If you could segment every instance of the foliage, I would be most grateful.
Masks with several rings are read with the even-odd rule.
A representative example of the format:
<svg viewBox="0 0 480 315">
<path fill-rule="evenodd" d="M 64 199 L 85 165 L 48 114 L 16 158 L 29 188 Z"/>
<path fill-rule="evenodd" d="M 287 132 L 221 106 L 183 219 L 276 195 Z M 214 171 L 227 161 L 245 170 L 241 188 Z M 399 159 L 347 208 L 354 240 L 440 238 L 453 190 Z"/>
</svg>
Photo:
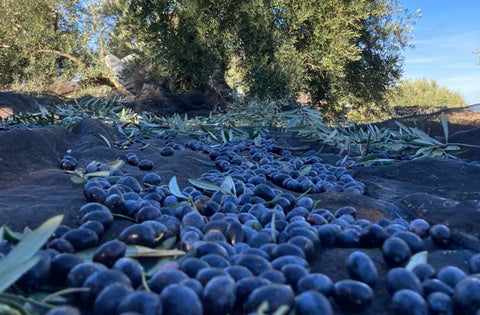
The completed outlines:
<svg viewBox="0 0 480 315">
<path fill-rule="evenodd" d="M 452 91 L 445 87 L 441 87 L 436 80 L 420 79 L 422 80 L 403 80 L 396 86 L 390 89 L 391 96 L 390 101 L 390 106 L 424 106 L 449 107 L 465 107 L 467 104 L 462 95 L 458 92 Z"/>
<path fill-rule="evenodd" d="M 152 72 L 158 76 L 171 78 L 172 85 L 182 90 L 212 88 L 216 91 L 226 87 L 226 81 L 231 82 L 231 87 L 238 86 L 246 87 L 251 96 L 263 99 L 295 99 L 302 92 L 310 93 L 313 104 L 339 114 L 347 103 L 360 107 L 364 104 L 383 104 L 385 88 L 399 78 L 401 61 L 399 51 L 406 46 L 410 29 L 407 23 L 412 20 L 413 15 L 408 15 L 395 0 L 373 1 L 293 1 L 289 0 L 277 1 L 250 0 L 246 1 L 195 1 L 191 0 L 173 1 L 154 1 L 140 0 L 130 2 L 130 9 L 122 19 L 129 27 L 136 51 L 154 64 Z"/>
</svg>

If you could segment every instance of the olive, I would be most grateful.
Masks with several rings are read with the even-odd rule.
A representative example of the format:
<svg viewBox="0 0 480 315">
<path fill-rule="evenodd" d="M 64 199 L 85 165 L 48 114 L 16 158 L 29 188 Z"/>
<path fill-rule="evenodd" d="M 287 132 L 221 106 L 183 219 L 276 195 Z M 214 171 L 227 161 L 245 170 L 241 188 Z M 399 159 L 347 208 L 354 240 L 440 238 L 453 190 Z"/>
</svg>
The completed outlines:
<svg viewBox="0 0 480 315">
<path fill-rule="evenodd" d="M 41 286 L 47 282 L 50 276 L 51 272 L 51 256 L 45 251 L 39 250 L 35 255 L 35 257 L 38 257 L 38 262 L 31 268 L 25 273 L 20 278 L 16 283 L 25 289 L 31 291 L 38 290 Z"/>
<path fill-rule="evenodd" d="M 91 202 L 84 205 L 79 209 L 78 214 L 82 217 L 86 215 L 88 213 L 95 211 L 101 211 L 110 212 L 110 210 L 104 205 L 99 203 L 93 202 Z M 70 230 L 72 229 L 67 227 L 68 229 L 66 230 Z M 62 234 L 66 232 L 64 230 Z M 60 236 L 62 235 L 58 235 L 57 237 Z"/>
<path fill-rule="evenodd" d="M 70 155 L 64 155 L 60 162 L 60 167 L 64 170 L 74 170 L 78 164 L 78 163 L 77 159 Z"/>
<path fill-rule="evenodd" d="M 155 231 L 148 226 L 140 224 L 136 224 L 129 226 L 122 231 L 119 236 L 118 239 L 126 244 L 131 245 L 141 245 L 149 247 L 153 247 L 155 242 Z"/>
<path fill-rule="evenodd" d="M 100 187 L 94 186 L 93 186 L 86 189 L 84 189 L 84 195 L 87 200 L 87 201 L 92 202 L 104 203 L 107 197 L 105 190 Z"/>
<path fill-rule="evenodd" d="M 178 284 L 174 284 L 167 287 L 161 292 L 160 296 L 160 300 L 164 314 L 175 315 L 182 315 L 186 314 L 199 315 L 203 314 L 203 307 L 199 297 L 192 289 L 186 286 Z"/>
<path fill-rule="evenodd" d="M 225 258 L 228 258 L 229 256 L 227 251 L 224 247 L 219 244 L 215 242 L 214 242 L 203 241 L 198 243 L 195 247 L 195 253 L 197 257 L 201 257 L 205 255 L 212 254 L 216 254 L 221 256 Z"/>
<path fill-rule="evenodd" d="M 75 251 L 79 251 L 93 247 L 97 244 L 99 240 L 97 234 L 90 229 L 82 228 L 76 228 L 65 233 L 62 237 L 69 241 L 72 245 L 74 247 Z"/>
<path fill-rule="evenodd" d="M 111 240 L 101 245 L 95 252 L 93 257 L 93 261 L 96 262 L 101 263 L 108 267 L 112 267 L 116 261 L 124 256 L 126 252 L 126 246 L 124 242 L 117 240 Z"/>
<path fill-rule="evenodd" d="M 348 274 L 353 280 L 357 280 L 367 284 L 372 287 L 375 286 L 378 279 L 378 274 L 376 266 L 368 255 L 364 253 L 359 251 L 355 251 L 348 257 L 346 265 Z"/>
<path fill-rule="evenodd" d="M 240 266 L 236 265 L 234 266 L 230 266 L 225 268 L 224 270 L 236 281 L 237 281 L 244 278 L 254 276 L 252 272 L 247 268 L 243 266 Z"/>
<path fill-rule="evenodd" d="M 294 301 L 295 295 L 293 291 L 290 286 L 279 284 L 267 284 L 256 289 L 251 292 L 244 306 L 244 310 L 248 313 L 255 312 L 264 302 L 268 302 L 268 307 L 265 312 L 272 314 L 282 306 L 285 305 L 290 308 L 294 305 L 295 299 Z"/>
<path fill-rule="evenodd" d="M 395 293 L 392 299 L 392 304 L 391 306 L 394 314 L 399 315 L 409 314 L 414 315 L 429 315 L 428 306 L 426 302 L 420 294 L 414 291 L 406 289 L 403 289 Z"/>
<path fill-rule="evenodd" d="M 360 312 L 370 305 L 374 298 L 374 294 L 371 288 L 367 285 L 365 283 L 354 280 L 342 280 L 334 284 L 333 297 L 337 305 L 341 308 L 349 311 Z"/>
<path fill-rule="evenodd" d="M 138 161 L 138 165 L 139 169 L 146 171 L 152 170 L 154 165 L 153 166 L 153 162 L 147 159 L 146 159 Z"/>
<path fill-rule="evenodd" d="M 296 207 L 302 207 L 308 210 L 312 210 L 314 205 L 314 202 L 312 198 L 305 196 L 297 200 L 296 205 Z"/>
<path fill-rule="evenodd" d="M 261 183 L 256 186 L 253 191 L 254 195 L 264 199 L 266 201 L 270 201 L 274 199 L 275 195 L 275 194 L 272 188 L 269 186 L 265 184 Z"/>
<path fill-rule="evenodd" d="M 170 147 L 165 147 L 160 150 L 160 154 L 163 156 L 172 156 L 174 153 L 174 149 Z"/>
<path fill-rule="evenodd" d="M 238 242 L 244 242 L 245 240 L 245 232 L 241 223 L 237 221 L 234 221 L 230 222 L 225 233 L 228 239 L 231 244 L 234 244 Z"/>
<path fill-rule="evenodd" d="M 206 314 L 219 315 L 225 314 L 232 313 L 236 295 L 235 290 L 235 281 L 229 276 L 218 276 L 211 279 L 206 285 L 204 289 L 202 299 Z"/>
<path fill-rule="evenodd" d="M 322 247 L 331 247 L 337 242 L 337 238 L 341 231 L 340 227 L 336 225 L 332 224 L 327 224 L 319 227 L 317 231 L 318 232 L 318 236 Z"/>
<path fill-rule="evenodd" d="M 414 219 L 416 220 L 412 220 L 409 224 L 409 230 L 417 235 L 422 238 L 425 238 L 429 236 L 429 234 L 430 224 L 426 221 L 422 219 Z"/>
<path fill-rule="evenodd" d="M 264 278 L 268 280 L 273 283 L 284 284 L 285 284 L 287 280 L 285 276 L 281 271 L 274 269 L 270 269 L 263 272 L 259 275 L 259 277 Z"/>
<path fill-rule="evenodd" d="M 64 253 L 55 256 L 51 262 L 51 277 L 53 281 L 60 284 L 64 284 L 68 275 L 73 268 L 84 261 L 79 257 L 69 253 Z"/>
<path fill-rule="evenodd" d="M 310 273 L 300 279 L 297 284 L 297 292 L 300 293 L 306 292 L 311 290 L 319 292 L 328 297 L 330 296 L 333 290 L 334 285 L 331 279 L 327 276 L 323 274 L 317 273 Z"/>
<path fill-rule="evenodd" d="M 420 263 L 415 266 L 412 270 L 412 271 L 418 278 L 421 282 L 426 281 L 424 280 L 430 279 L 434 277 L 436 272 L 434 268 L 429 264 L 425 263 Z"/>
<path fill-rule="evenodd" d="M 307 291 L 300 294 L 296 297 L 295 310 L 298 315 L 314 315 L 318 314 L 327 315 L 333 315 L 334 313 L 331 305 L 329 300 L 322 294 L 318 292 L 310 290 L 312 291 Z"/>
<path fill-rule="evenodd" d="M 205 222 L 203 217 L 199 212 L 195 211 L 186 214 L 182 219 L 182 226 L 193 226 L 201 230 L 204 230 L 204 234 L 205 233 L 204 226 L 205 226 Z M 225 224 L 227 224 L 226 221 Z"/>
<path fill-rule="evenodd" d="M 93 231 L 97 234 L 97 235 L 100 240 L 103 236 L 105 232 L 105 230 L 104 225 L 97 221 L 88 221 L 84 223 L 79 227 L 89 229 Z"/>
<path fill-rule="evenodd" d="M 153 277 L 148 281 L 148 285 L 151 290 L 156 293 L 160 294 L 164 288 L 172 284 L 176 284 L 188 278 L 188 277 L 183 271 L 179 270 L 171 270 L 165 269 L 167 270 L 161 270 L 155 273 Z"/>
<path fill-rule="evenodd" d="M 215 277 L 220 276 L 229 276 L 229 275 L 225 270 L 218 268 L 210 267 L 209 267 L 199 270 L 195 278 L 199 281 L 201 282 L 201 284 L 205 286 L 209 281 Z"/>
<path fill-rule="evenodd" d="M 382 219 L 377 220 L 375 223 L 385 228 L 386 227 L 391 224 L 391 221 L 389 219 L 385 218 L 380 218 Z"/>
<path fill-rule="evenodd" d="M 134 153 L 128 153 L 126 156 L 126 161 L 127 163 L 135 166 L 138 165 L 139 161 L 139 160 L 136 154 Z"/>
<path fill-rule="evenodd" d="M 236 285 L 236 303 L 235 301 L 236 308 L 243 308 L 243 306 L 250 294 L 252 292 L 256 289 L 271 283 L 270 281 L 264 278 L 256 277 L 248 277 L 238 281 Z"/>
<path fill-rule="evenodd" d="M 80 315 L 80 311 L 76 308 L 72 306 L 58 306 L 49 310 L 45 315 Z"/>
<path fill-rule="evenodd" d="M 135 217 L 137 213 L 141 206 L 140 202 L 136 200 L 126 200 L 124 207 L 124 214 L 125 214 L 131 217 Z"/>
<path fill-rule="evenodd" d="M 436 315 L 454 315 L 454 303 L 451 297 L 445 293 L 439 292 L 435 292 L 427 296 L 427 301 L 429 312 L 429 314 Z"/>
<path fill-rule="evenodd" d="M 69 273 L 67 277 L 66 282 L 69 287 L 83 287 L 84 284 L 87 278 L 93 274 L 98 272 L 108 270 L 105 266 L 101 264 L 88 262 L 83 263 L 79 264 L 72 268 Z"/>
<path fill-rule="evenodd" d="M 190 251 L 194 248 L 196 243 L 202 239 L 202 235 L 196 232 L 192 231 L 189 231 L 184 233 L 181 237 L 180 244 L 182 250 L 186 251 Z"/>
<path fill-rule="evenodd" d="M 471 277 L 467 277 L 462 280 L 456 284 L 453 297 L 458 308 L 461 314 L 474 314 L 480 307 L 480 280 L 476 278 Z"/>
<path fill-rule="evenodd" d="M 414 291 L 420 294 L 423 294 L 423 290 L 422 285 L 418 279 L 413 272 L 404 268 L 392 268 L 387 274 L 387 291 L 392 295 L 399 290 L 406 289 Z"/>
<path fill-rule="evenodd" d="M 299 280 L 307 275 L 308 275 L 308 271 L 303 267 L 299 265 L 295 264 L 287 264 L 281 267 L 281 271 L 284 275 L 286 280 L 286 284 L 290 285 L 294 291 L 297 289 L 297 284 Z"/>
<path fill-rule="evenodd" d="M 107 229 L 113 225 L 114 219 L 111 213 L 110 212 L 100 211 L 94 211 L 89 213 L 88 213 L 82 218 L 80 222 L 81 224 L 85 223 L 89 221 L 96 221 L 102 224 L 105 230 L 106 229 Z"/>
<path fill-rule="evenodd" d="M 236 264 L 248 268 L 253 274 L 257 276 L 266 270 L 271 269 L 272 269 L 272 266 L 268 260 L 260 256 L 251 254 L 245 254 L 241 253 L 243 254 L 239 254 L 238 258 L 235 263 Z"/>
<path fill-rule="evenodd" d="M 393 236 L 401 239 L 406 242 L 410 249 L 412 253 L 416 253 L 424 250 L 425 246 L 423 240 L 417 235 L 411 232 L 403 231 L 399 231 L 395 233 L 394 232 Z"/>
<path fill-rule="evenodd" d="M 445 283 L 437 279 L 427 279 L 422 283 L 424 295 L 427 296 L 432 293 L 435 292 L 441 292 L 451 296 L 454 292 L 454 289 Z"/>
<path fill-rule="evenodd" d="M 111 314 L 115 314 L 117 308 L 122 299 L 126 296 L 134 291 L 130 285 L 125 283 L 119 283 L 111 284 L 103 289 L 96 298 L 93 307 L 93 314 L 96 315 Z"/>
<path fill-rule="evenodd" d="M 129 312 L 133 312 L 137 313 L 141 315 L 162 315 L 162 305 L 160 301 L 159 295 L 151 292 L 143 291 L 135 291 L 127 295 L 122 299 L 118 305 L 117 309 L 116 314 L 121 314 Z"/>
<path fill-rule="evenodd" d="M 467 277 L 467 276 L 462 270 L 457 267 L 453 266 L 446 266 L 437 271 L 437 276 L 436 274 L 437 279 L 447 284 L 452 287 L 452 288 L 456 286 L 456 284 Z"/>
<path fill-rule="evenodd" d="M 469 270 L 471 274 L 473 274 L 480 273 L 480 254 L 475 254 L 477 255 L 472 256 L 469 261 Z"/>
<path fill-rule="evenodd" d="M 270 260 L 270 255 L 265 251 L 260 248 L 249 248 L 242 251 L 242 254 L 251 254 L 259 256 L 264 258 L 268 260 Z M 264 248 L 269 245 L 275 245 L 273 244 L 266 244 L 262 246 Z"/>
<path fill-rule="evenodd" d="M 222 269 L 226 268 L 230 266 L 230 262 L 225 258 L 220 255 L 216 254 L 208 254 L 201 257 L 201 260 L 204 261 L 212 267 L 220 268 Z"/>
<path fill-rule="evenodd" d="M 135 218 L 138 223 L 141 223 L 145 221 L 154 220 L 158 217 L 161 216 L 162 213 L 159 208 L 152 206 L 145 206 L 140 208 L 137 212 L 135 216 Z"/>
<path fill-rule="evenodd" d="M 399 238 L 393 237 L 389 237 L 384 243 L 382 247 L 383 258 L 390 267 L 394 267 L 403 266 L 408 262 L 411 256 L 411 252 L 409 247 L 407 243 Z"/>
<path fill-rule="evenodd" d="M 309 265 L 307 261 L 297 256 L 289 255 L 285 255 L 275 259 L 271 262 L 271 266 L 277 270 L 281 270 L 282 267 L 287 264 L 296 264 L 303 267 L 303 268 L 308 269 Z"/>
<path fill-rule="evenodd" d="M 335 211 L 334 215 L 338 218 L 345 214 L 351 215 L 352 217 L 356 218 L 357 214 L 357 210 L 354 207 L 350 206 L 345 206 L 340 208 Z"/>
<path fill-rule="evenodd" d="M 200 270 L 209 267 L 208 263 L 199 259 L 199 258 L 192 257 L 184 260 L 182 262 L 180 266 L 180 269 L 185 272 L 188 276 L 194 278 Z"/>
<path fill-rule="evenodd" d="M 124 198 L 121 194 L 119 194 L 113 193 L 115 194 L 111 194 L 105 199 L 104 204 L 106 206 L 113 212 L 116 213 L 124 213 L 126 205 L 126 202 Z"/>
<path fill-rule="evenodd" d="M 303 251 L 305 255 L 307 260 L 308 260 L 312 259 L 315 254 L 315 248 L 312 241 L 306 237 L 299 235 L 293 237 L 289 239 L 287 243 L 292 244 L 297 246 Z"/>
<path fill-rule="evenodd" d="M 258 248 L 266 244 L 271 243 L 273 242 L 272 238 L 271 233 L 263 232 L 265 231 L 261 231 L 252 236 L 249 240 L 248 238 L 247 244 L 251 246 L 251 247 Z"/>
<path fill-rule="evenodd" d="M 293 244 L 289 243 L 283 243 L 273 247 L 271 256 L 273 259 L 286 255 L 291 255 L 300 257 L 304 259 L 306 258 L 304 253 L 301 248 Z"/>
<path fill-rule="evenodd" d="M 53 240 L 48 244 L 48 248 L 56 250 L 61 253 L 73 253 L 74 251 L 73 245 L 67 240 L 63 238 L 57 238 Z"/>
<path fill-rule="evenodd" d="M 360 233 L 358 230 L 351 228 L 347 228 L 342 231 L 341 231 L 337 237 L 337 243 L 340 247 L 344 247 L 349 248 L 358 247 L 358 246 L 360 242 Z"/>
<path fill-rule="evenodd" d="M 147 175 L 143 176 L 142 180 L 142 184 L 145 186 L 146 185 L 158 186 L 162 182 L 162 178 L 158 174 L 154 173 L 148 173 Z"/>
<path fill-rule="evenodd" d="M 109 270 L 100 271 L 92 273 L 84 282 L 83 287 L 91 289 L 89 291 L 81 293 L 82 297 L 82 300 L 87 302 L 92 303 L 103 289 L 110 285 L 114 283 L 123 283 L 131 286 L 131 282 L 128 277 L 118 270 L 108 269 Z"/>
<path fill-rule="evenodd" d="M 113 268 L 122 272 L 130 279 L 133 288 L 137 287 L 141 284 L 142 278 L 142 274 L 144 270 L 143 266 L 136 260 L 132 258 L 128 257 L 123 257 L 114 262 Z"/>
<path fill-rule="evenodd" d="M 361 230 L 360 236 L 360 243 L 362 247 L 373 248 L 377 248 L 381 247 L 384 242 L 388 237 L 387 233 L 383 227 L 377 224 L 372 224 Z"/>
<path fill-rule="evenodd" d="M 429 231 L 429 234 L 433 242 L 438 246 L 444 248 L 449 246 L 451 241 L 451 234 L 450 230 L 447 226 L 439 224 L 432 226 Z"/>
<path fill-rule="evenodd" d="M 157 221 L 153 220 L 146 220 L 140 224 L 145 225 L 153 229 L 155 233 L 155 240 L 156 244 L 163 242 L 163 241 L 168 234 L 168 228 L 163 224 Z"/>
<path fill-rule="evenodd" d="M 191 288 L 200 298 L 203 294 L 203 290 L 204 288 L 202 284 L 199 280 L 193 278 L 189 278 L 178 283 L 182 285 Z"/>
<path fill-rule="evenodd" d="M 134 177 L 130 176 L 125 176 L 118 180 L 116 184 L 119 185 L 124 185 L 128 187 L 137 193 L 141 192 L 142 189 L 140 185 L 136 179 Z"/>
<path fill-rule="evenodd" d="M 171 237 L 179 235 L 181 223 L 175 216 L 171 215 L 166 215 L 162 214 L 161 216 L 155 219 L 157 221 L 165 225 L 167 228 L 169 232 L 168 237 Z"/>
</svg>

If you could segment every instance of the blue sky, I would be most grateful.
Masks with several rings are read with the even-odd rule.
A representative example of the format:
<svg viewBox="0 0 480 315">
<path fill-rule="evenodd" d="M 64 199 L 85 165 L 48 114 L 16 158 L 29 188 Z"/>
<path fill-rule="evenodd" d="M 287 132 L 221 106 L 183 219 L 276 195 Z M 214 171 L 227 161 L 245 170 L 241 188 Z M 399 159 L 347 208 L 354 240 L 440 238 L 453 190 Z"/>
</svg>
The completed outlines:
<svg viewBox="0 0 480 315">
<path fill-rule="evenodd" d="M 415 39 L 411 42 L 415 45 L 415 49 L 406 49 L 403 54 L 405 59 L 403 78 L 408 79 L 417 79 L 424 78 L 437 80 L 440 85 L 461 93 L 469 104 L 480 103 L 480 68 L 477 64 L 480 60 L 473 52 L 480 49 L 480 0 L 401 0 L 402 6 L 412 12 L 420 8 L 422 16 L 413 27 Z"/>
</svg>

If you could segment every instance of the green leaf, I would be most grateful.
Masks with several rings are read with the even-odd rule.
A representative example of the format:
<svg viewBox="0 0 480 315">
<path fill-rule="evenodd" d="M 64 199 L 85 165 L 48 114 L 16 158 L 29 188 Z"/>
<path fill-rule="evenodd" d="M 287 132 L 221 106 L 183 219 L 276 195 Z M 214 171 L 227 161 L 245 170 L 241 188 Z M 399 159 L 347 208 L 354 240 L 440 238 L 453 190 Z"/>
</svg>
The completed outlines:
<svg viewBox="0 0 480 315">
<path fill-rule="evenodd" d="M 445 143 L 448 143 L 449 130 L 448 129 L 448 121 L 447 121 L 445 113 L 442 110 L 441 119 L 442 125 L 444 133 L 445 141 Z"/>
<path fill-rule="evenodd" d="M 221 188 L 222 191 L 228 194 L 231 194 L 236 195 L 235 185 L 231 176 L 229 175 L 227 175 L 222 183 L 220 188 Z"/>
<path fill-rule="evenodd" d="M 222 190 L 221 187 L 218 186 L 212 183 L 205 181 L 198 180 L 192 179 L 187 180 L 194 186 L 208 191 L 213 191 Z"/>
<path fill-rule="evenodd" d="M 185 252 L 181 250 L 173 249 L 168 250 L 164 249 L 154 249 L 143 246 L 133 245 L 128 245 L 127 248 L 125 256 L 132 257 L 165 257 L 178 256 L 185 255 Z"/>
<path fill-rule="evenodd" d="M 171 193 L 175 196 L 179 198 L 188 199 L 188 197 L 183 194 L 180 189 L 177 182 L 176 176 L 173 176 L 169 182 L 168 186 Z"/>
<path fill-rule="evenodd" d="M 99 137 L 104 140 L 109 148 L 110 148 L 112 147 L 109 140 L 104 136 L 100 134 L 98 134 Z"/>
<path fill-rule="evenodd" d="M 192 157 L 191 159 L 195 160 L 202 164 L 206 166 L 209 166 L 214 167 L 215 165 L 215 163 L 203 160 L 198 158 Z"/>
<path fill-rule="evenodd" d="M 21 242 L 17 244 L 15 248 L 0 262 L 0 292 L 4 291 L 38 262 L 39 258 L 38 256 L 34 256 L 36 253 L 44 244 L 53 233 L 63 220 L 63 215 L 59 215 L 48 220 L 39 227 L 25 236 Z"/>
<path fill-rule="evenodd" d="M 427 263 L 428 251 L 422 251 L 417 253 L 412 256 L 411 257 L 405 268 L 410 271 L 414 269 L 415 267 L 416 266 L 423 263 Z"/>
<path fill-rule="evenodd" d="M 260 147 L 262 142 L 262 138 L 261 135 L 258 135 L 258 136 L 254 138 L 254 142 L 255 146 Z"/>
<path fill-rule="evenodd" d="M 312 169 L 312 165 L 309 165 L 305 166 L 305 167 L 301 169 L 300 174 L 303 176 L 305 176 L 310 173 L 311 169 Z"/>
<path fill-rule="evenodd" d="M 125 162 L 122 160 L 117 160 L 113 161 L 105 164 L 110 167 L 111 170 L 115 170 L 119 169 L 123 166 Z"/>
<path fill-rule="evenodd" d="M 84 174 L 84 177 L 88 179 L 88 178 L 95 177 L 106 177 L 110 175 L 110 171 L 96 171 L 98 172 L 93 172 Z"/>
</svg>

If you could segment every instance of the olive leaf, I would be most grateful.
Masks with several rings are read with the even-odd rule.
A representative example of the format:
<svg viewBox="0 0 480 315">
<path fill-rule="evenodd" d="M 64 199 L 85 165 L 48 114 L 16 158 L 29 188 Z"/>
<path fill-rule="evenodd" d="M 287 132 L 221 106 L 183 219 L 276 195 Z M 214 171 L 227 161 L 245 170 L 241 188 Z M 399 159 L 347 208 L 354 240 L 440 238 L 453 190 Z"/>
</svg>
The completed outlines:
<svg viewBox="0 0 480 315">
<path fill-rule="evenodd" d="M 137 245 L 126 245 L 126 251 L 125 256 L 130 257 L 156 257 L 160 258 L 163 257 L 180 256 L 185 254 L 185 252 L 180 250 L 174 249 L 162 249 L 160 246 L 160 249 L 150 248 L 145 246 Z M 98 248 L 99 247 L 90 248 L 76 253 L 74 255 L 80 258 L 86 262 L 88 261 L 92 261 L 94 255 Z"/>
<path fill-rule="evenodd" d="M 417 265 L 424 263 L 427 263 L 428 251 L 422 251 L 417 253 L 412 256 L 411 257 L 405 268 L 410 271 L 414 269 Z"/>
<path fill-rule="evenodd" d="M 234 182 L 231 176 L 229 175 L 227 175 L 221 185 L 220 188 L 222 191 L 228 194 L 231 194 L 236 195 L 236 191 Z"/>
<path fill-rule="evenodd" d="M 441 121 L 444 133 L 445 143 L 448 143 L 449 130 L 448 127 L 448 122 L 446 118 L 445 112 L 442 111 L 441 116 Z"/>
<path fill-rule="evenodd" d="M 311 163 L 310 165 L 308 165 L 301 169 L 300 174 L 303 176 L 305 176 L 309 174 L 312 168 L 312 167 Z"/>
<path fill-rule="evenodd" d="M 52 218 L 43 223 L 41 226 L 26 235 L 16 246 L 0 263 L 0 292 L 4 291 L 38 262 L 39 258 L 38 256 L 34 256 L 36 253 L 44 244 L 53 233 L 63 220 L 63 214 Z"/>
<path fill-rule="evenodd" d="M 188 179 L 189 183 L 196 187 L 209 191 L 213 191 L 222 190 L 221 187 L 218 186 L 212 183 L 205 181 L 192 179 Z"/>
<path fill-rule="evenodd" d="M 169 191 L 175 196 L 179 198 L 188 199 L 188 196 L 184 195 L 181 191 L 178 185 L 177 181 L 176 176 L 173 176 L 170 180 L 168 186 L 169 187 Z"/>
</svg>

